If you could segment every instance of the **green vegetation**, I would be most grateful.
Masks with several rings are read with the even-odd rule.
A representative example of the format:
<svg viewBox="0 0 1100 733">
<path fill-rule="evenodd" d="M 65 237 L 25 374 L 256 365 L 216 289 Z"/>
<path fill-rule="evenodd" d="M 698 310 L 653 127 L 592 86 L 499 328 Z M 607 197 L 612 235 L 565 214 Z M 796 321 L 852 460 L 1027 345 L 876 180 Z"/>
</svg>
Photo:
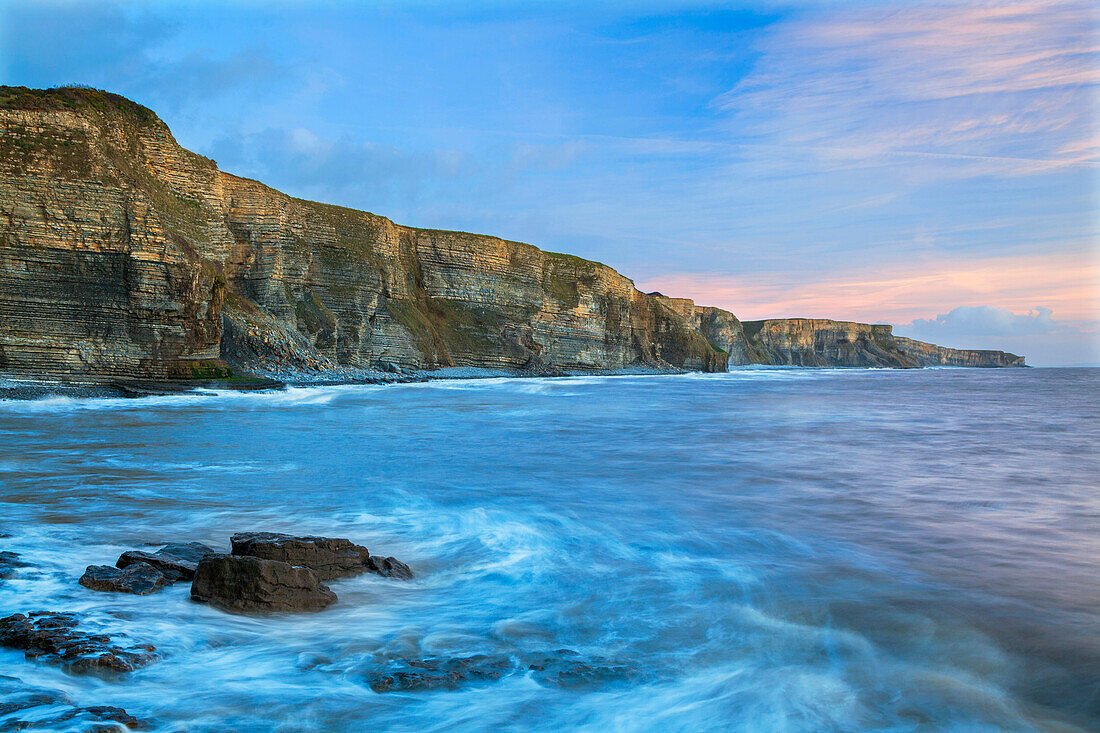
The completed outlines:
<svg viewBox="0 0 1100 733">
<path fill-rule="evenodd" d="M 312 334 L 323 332 L 335 333 L 337 325 L 337 316 L 328 308 L 324 304 L 316 294 L 312 292 L 303 296 L 296 305 L 295 310 L 299 323 L 299 327 L 304 326 L 304 330 Z"/>
<path fill-rule="evenodd" d="M 33 131 L 21 125 L 10 124 L 0 131 L 0 165 L 15 175 L 25 175 L 35 168 L 44 168 L 68 179 L 82 179 L 90 177 L 93 169 L 91 154 L 86 136 L 82 131 L 51 127 Z"/>
<path fill-rule="evenodd" d="M 385 306 L 387 312 L 413 336 L 421 353 L 440 365 L 455 366 L 453 354 L 483 355 L 496 350 L 500 347 L 495 337 L 507 319 L 499 313 L 489 309 L 478 308 L 462 302 L 445 298 L 426 297 L 418 302 L 401 299 L 386 299 Z"/>
<path fill-rule="evenodd" d="M 233 377 L 233 370 L 221 360 L 209 359 L 207 360 L 182 360 L 169 367 L 168 379 L 204 380 L 227 379 Z"/>
<path fill-rule="evenodd" d="M 122 96 L 94 88 L 81 86 L 69 86 L 46 89 L 33 89 L 25 87 L 0 86 L 0 109 L 63 110 L 90 108 L 106 113 L 121 115 L 124 120 L 141 125 L 153 124 L 160 121 L 153 111 Z"/>
</svg>

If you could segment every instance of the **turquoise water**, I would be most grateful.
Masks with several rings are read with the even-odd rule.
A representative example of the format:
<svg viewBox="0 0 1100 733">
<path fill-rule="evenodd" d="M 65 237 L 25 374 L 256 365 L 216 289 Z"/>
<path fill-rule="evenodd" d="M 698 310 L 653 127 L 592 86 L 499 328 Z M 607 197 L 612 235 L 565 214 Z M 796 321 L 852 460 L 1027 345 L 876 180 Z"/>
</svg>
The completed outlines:
<svg viewBox="0 0 1100 733">
<path fill-rule="evenodd" d="M 0 403 L 0 534 L 0 550 L 18 551 L 31 566 L 0 585 L 0 615 L 41 609 L 79 612 L 87 623 L 159 647 L 164 659 L 119 681 L 67 675 L 55 667 L 0 649 L 1 672 L 31 685 L 65 691 L 81 705 L 116 705 L 166 731 L 557 730 L 619 731 L 1100 730 L 1100 370 L 832 370 L 758 369 L 718 375 L 455 381 L 405 385 L 302 388 L 279 393 L 200 395 L 124 400 L 51 399 Z M 75 583 L 87 564 L 111 564 L 121 551 L 151 543 L 198 540 L 224 548 L 232 532 L 255 529 L 347 537 L 410 563 L 418 577 L 406 584 L 367 575 L 331 583 L 339 602 L 319 614 L 237 617 L 189 602 L 186 584 L 144 598 L 93 592 Z M 454 690 L 375 693 L 368 684 L 374 671 L 398 660 L 477 655 L 512 659 L 515 671 L 499 680 L 461 682 Z M 529 661 L 566 649 L 604 672 L 563 683 L 526 670 Z"/>
</svg>

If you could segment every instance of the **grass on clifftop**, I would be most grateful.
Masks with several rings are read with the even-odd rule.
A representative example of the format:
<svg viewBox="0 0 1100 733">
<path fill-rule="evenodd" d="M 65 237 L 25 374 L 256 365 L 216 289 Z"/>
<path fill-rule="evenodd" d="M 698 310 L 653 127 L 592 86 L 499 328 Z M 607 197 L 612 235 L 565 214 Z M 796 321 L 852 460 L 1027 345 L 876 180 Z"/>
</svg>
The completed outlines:
<svg viewBox="0 0 1100 733">
<path fill-rule="evenodd" d="M 113 113 L 122 115 L 127 121 L 142 125 L 156 123 L 159 119 L 152 110 L 117 94 L 94 88 L 79 86 L 70 86 L 45 89 L 33 89 L 25 87 L 0 86 L 0 109 L 57 110 L 69 110 L 90 107 L 107 114 Z"/>
</svg>

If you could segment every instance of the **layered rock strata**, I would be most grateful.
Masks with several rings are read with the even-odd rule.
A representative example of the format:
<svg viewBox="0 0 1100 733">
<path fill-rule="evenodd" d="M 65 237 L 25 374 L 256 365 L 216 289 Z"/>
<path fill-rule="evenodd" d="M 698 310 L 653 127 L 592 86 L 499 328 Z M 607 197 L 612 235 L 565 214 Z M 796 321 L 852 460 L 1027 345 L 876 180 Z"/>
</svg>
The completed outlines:
<svg viewBox="0 0 1100 733">
<path fill-rule="evenodd" d="M 239 369 L 290 369 L 305 372 L 340 369 L 479 367 L 534 374 L 639 368 L 723 371 L 729 363 L 784 363 L 746 339 L 738 319 L 724 310 L 696 306 L 692 301 L 639 292 L 630 280 L 602 264 L 490 236 L 406 227 L 374 214 L 292 198 L 261 184 L 220 171 L 213 161 L 183 149 L 152 111 L 116 95 L 78 87 L 44 90 L 0 86 L 0 373 L 78 381 L 226 377 L 228 364 Z M 914 355 L 889 366 L 908 366 Z"/>
<path fill-rule="evenodd" d="M 776 319 L 759 321 L 746 321 L 741 324 L 745 340 L 744 350 L 736 360 L 731 356 L 730 364 L 766 364 L 811 367 L 869 367 L 912 368 L 926 366 L 998 367 L 1025 367 L 1024 357 L 999 351 L 980 351 L 949 349 L 893 335 L 892 325 L 867 324 L 819 319 Z"/>
</svg>

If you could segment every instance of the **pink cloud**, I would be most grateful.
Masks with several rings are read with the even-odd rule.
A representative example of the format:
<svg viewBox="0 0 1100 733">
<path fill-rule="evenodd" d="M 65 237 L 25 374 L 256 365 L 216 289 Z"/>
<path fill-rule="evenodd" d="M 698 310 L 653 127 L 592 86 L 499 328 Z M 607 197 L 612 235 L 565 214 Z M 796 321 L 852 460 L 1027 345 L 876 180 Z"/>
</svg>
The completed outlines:
<svg viewBox="0 0 1100 733">
<path fill-rule="evenodd" d="M 803 269 L 793 274 L 760 273 L 737 277 L 721 277 L 709 274 L 681 273 L 650 278 L 636 284 L 644 291 L 657 290 L 668 295 L 693 298 L 697 303 L 722 307 L 747 320 L 782 317 L 816 317 L 875 322 L 908 323 L 917 319 L 930 318 L 957 306 L 989 306 L 1025 313 L 1039 306 L 1052 310 L 1061 319 L 1090 320 L 1100 319 L 1100 270 L 1094 254 L 1068 253 L 1056 254 L 909 263 L 879 269 L 809 272 Z"/>
</svg>

